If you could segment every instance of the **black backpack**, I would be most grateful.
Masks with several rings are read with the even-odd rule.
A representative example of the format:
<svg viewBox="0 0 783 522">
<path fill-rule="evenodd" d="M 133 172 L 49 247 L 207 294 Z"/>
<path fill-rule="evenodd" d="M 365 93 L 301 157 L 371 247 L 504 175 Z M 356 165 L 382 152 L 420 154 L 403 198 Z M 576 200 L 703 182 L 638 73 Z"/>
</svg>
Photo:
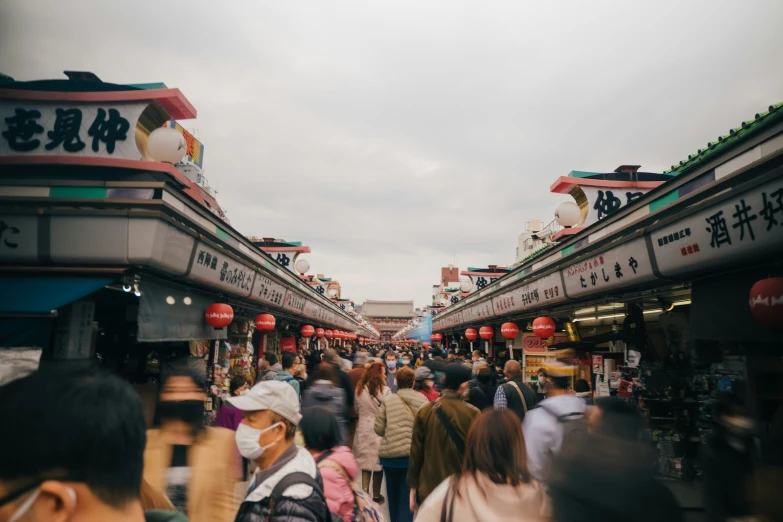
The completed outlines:
<svg viewBox="0 0 783 522">
<path fill-rule="evenodd" d="M 297 484 L 304 484 L 310 486 L 313 490 L 321 499 L 326 507 L 322 520 L 324 522 L 342 522 L 343 520 L 340 515 L 329 512 L 327 502 L 321 485 L 312 477 L 308 474 L 303 472 L 294 472 L 282 478 L 275 486 L 270 494 L 269 513 L 267 520 L 271 519 L 275 513 L 275 504 L 283 497 L 283 493 L 290 487 Z"/>
<path fill-rule="evenodd" d="M 543 404 L 539 404 L 539 408 L 543 409 L 549 414 L 557 419 L 559 423 L 563 426 L 563 442 L 561 446 L 561 450 L 576 441 L 582 440 L 587 434 L 587 420 L 585 416 L 584 411 L 580 412 L 575 412 L 559 415 Z"/>
</svg>

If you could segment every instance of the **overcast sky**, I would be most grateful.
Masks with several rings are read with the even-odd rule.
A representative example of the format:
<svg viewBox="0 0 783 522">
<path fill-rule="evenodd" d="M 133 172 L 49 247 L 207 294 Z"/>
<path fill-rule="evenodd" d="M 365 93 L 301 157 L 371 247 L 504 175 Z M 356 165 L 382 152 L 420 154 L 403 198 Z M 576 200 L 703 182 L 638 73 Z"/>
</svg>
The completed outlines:
<svg viewBox="0 0 783 522">
<path fill-rule="evenodd" d="M 303 241 L 312 248 L 311 269 L 341 281 L 345 298 L 415 300 L 416 306 L 428 305 L 432 285 L 438 282 L 441 267 L 457 260 L 458 267 L 513 264 L 517 237 L 528 219 L 552 220 L 554 208 L 565 196 L 548 193 L 552 181 L 572 170 L 610 171 L 621 164 L 641 164 L 645 171 L 660 172 L 774 102 L 783 101 L 782 32 L 783 2 L 777 1 L 496 1 L 298 1 L 0 0 L 0 70 L 19 80 L 62 78 L 62 70 L 85 70 L 113 83 L 161 82 L 180 88 L 198 110 L 198 119 L 184 123 L 205 145 L 205 169 L 234 227 L 244 234 Z"/>
</svg>

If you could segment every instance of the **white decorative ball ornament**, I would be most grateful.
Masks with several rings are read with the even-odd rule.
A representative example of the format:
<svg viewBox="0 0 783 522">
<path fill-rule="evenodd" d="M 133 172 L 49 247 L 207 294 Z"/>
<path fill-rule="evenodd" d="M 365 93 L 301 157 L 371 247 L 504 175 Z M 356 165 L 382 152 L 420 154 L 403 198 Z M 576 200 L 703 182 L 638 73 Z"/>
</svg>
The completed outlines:
<svg viewBox="0 0 783 522">
<path fill-rule="evenodd" d="M 305 274 L 310 269 L 310 265 L 306 258 L 298 258 L 295 264 L 295 269 L 297 273 L 301 274 Z"/>
<path fill-rule="evenodd" d="M 560 225 L 566 227 L 572 227 L 578 224 L 581 214 L 580 207 L 575 202 L 567 201 L 560 204 L 555 211 L 555 218 Z"/>
<path fill-rule="evenodd" d="M 174 164 L 180 161 L 187 151 L 187 147 L 184 136 L 176 130 L 168 127 L 161 127 L 151 132 L 147 140 L 147 149 L 151 157 L 157 161 L 170 163 Z"/>
</svg>

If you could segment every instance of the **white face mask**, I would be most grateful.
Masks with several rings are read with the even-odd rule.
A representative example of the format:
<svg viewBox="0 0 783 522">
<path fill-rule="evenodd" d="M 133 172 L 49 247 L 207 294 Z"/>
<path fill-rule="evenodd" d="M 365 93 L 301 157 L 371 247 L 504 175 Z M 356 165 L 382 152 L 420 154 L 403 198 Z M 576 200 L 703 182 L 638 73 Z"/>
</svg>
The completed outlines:
<svg viewBox="0 0 783 522">
<path fill-rule="evenodd" d="M 260 435 L 268 431 L 283 423 L 278 422 L 268 427 L 260 430 L 243 423 L 240 423 L 235 434 L 235 438 L 240 454 L 247 459 L 255 461 L 263 454 L 265 450 L 274 445 L 279 441 L 275 441 L 263 447 L 259 444 Z"/>
</svg>

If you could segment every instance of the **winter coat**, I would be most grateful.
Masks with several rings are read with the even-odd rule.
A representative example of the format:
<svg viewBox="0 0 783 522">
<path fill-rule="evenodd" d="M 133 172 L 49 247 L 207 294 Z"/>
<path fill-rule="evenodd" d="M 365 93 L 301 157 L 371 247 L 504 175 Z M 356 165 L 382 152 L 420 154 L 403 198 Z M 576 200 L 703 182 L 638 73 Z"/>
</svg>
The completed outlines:
<svg viewBox="0 0 783 522">
<path fill-rule="evenodd" d="M 499 407 L 499 402 L 502 403 L 502 399 L 505 398 L 506 407 L 515 413 L 519 417 L 520 421 L 524 421 L 526 414 L 522 399 L 520 397 L 520 391 L 524 398 L 527 406 L 528 411 L 534 408 L 538 402 L 538 397 L 535 391 L 528 386 L 521 378 L 515 378 L 511 380 L 517 385 L 517 388 L 509 382 L 504 383 L 499 386 L 493 400 L 495 408 Z"/>
<path fill-rule="evenodd" d="M 276 484 L 284 477 L 295 472 L 304 472 L 316 479 L 318 483 L 323 484 L 315 462 L 310 454 L 305 448 L 297 447 L 295 456 L 283 466 L 252 489 L 242 503 L 236 516 L 235 522 L 266 522 L 270 515 L 270 496 Z M 314 491 L 312 487 L 304 484 L 297 484 L 286 489 L 275 505 L 274 510 L 275 516 L 269 519 L 273 522 L 329 522 L 323 518 L 328 508 L 320 496 Z"/>
<path fill-rule="evenodd" d="M 370 471 L 382 471 L 379 459 L 379 449 L 381 438 L 374 432 L 375 419 L 385 396 L 390 395 L 391 391 L 388 387 L 384 387 L 381 394 L 376 397 L 372 397 L 366 387 L 356 398 L 356 405 L 359 418 L 354 439 L 353 450 L 360 469 Z"/>
<path fill-rule="evenodd" d="M 335 387 L 330 381 L 318 380 L 305 390 L 302 400 L 302 409 L 317 406 L 323 407 L 331 411 L 337 419 L 340 426 L 341 434 L 341 444 L 347 443 L 347 414 L 344 391 L 340 388 Z"/>
<path fill-rule="evenodd" d="M 429 402 L 433 402 L 437 400 L 438 399 L 440 395 L 434 385 L 433 386 L 428 389 L 430 390 L 418 390 L 418 393 L 420 393 L 424 395 L 429 401 Z"/>
<path fill-rule="evenodd" d="M 546 483 L 552 462 L 552 457 L 560 452 L 564 435 L 564 424 L 554 415 L 550 411 L 559 416 L 574 414 L 584 416 L 586 406 L 583 400 L 572 395 L 560 395 L 545 399 L 539 403 L 539 407 L 528 411 L 523 422 L 523 429 L 528 459 L 528 467 L 532 476 L 539 481 Z"/>
<path fill-rule="evenodd" d="M 447 498 L 450 506 L 447 511 L 452 514 L 450 521 L 457 522 L 482 522 L 486 521 L 501 522 L 544 522 L 550 520 L 550 504 L 547 496 L 541 485 L 534 481 L 516 486 L 493 483 L 484 473 L 479 473 L 475 477 L 470 475 L 461 477 L 459 487 L 459 496 L 454 498 L 454 504 L 450 505 L 451 495 Z M 451 477 L 438 486 L 421 506 L 415 522 L 440 522 L 444 504 L 452 479 Z"/>
<path fill-rule="evenodd" d="M 353 512 L 355 500 L 352 486 L 337 469 L 324 465 L 324 461 L 333 461 L 341 466 L 352 481 L 357 480 L 359 469 L 351 449 L 346 446 L 334 447 L 325 458 L 325 452 L 313 456 L 318 463 L 324 487 L 324 491 L 330 512 L 337 513 L 342 516 L 345 522 L 352 522 Z"/>
<path fill-rule="evenodd" d="M 392 458 L 409 457 L 410 451 L 412 434 L 415 416 L 419 409 L 429 402 L 424 395 L 409 388 L 399 389 L 397 394 L 387 396 L 384 400 L 376 417 L 374 427 L 374 432 L 382 438 L 379 448 L 379 458 Z"/>
<path fill-rule="evenodd" d="M 283 370 L 282 365 L 278 362 L 273 365 L 268 369 L 262 371 L 259 380 L 273 380 L 277 374 Z"/>
<path fill-rule="evenodd" d="M 279 371 L 272 380 L 279 381 L 288 382 L 295 390 L 297 392 L 297 396 L 301 397 L 300 385 L 298 381 L 294 377 L 291 373 L 285 370 Z"/>
</svg>

